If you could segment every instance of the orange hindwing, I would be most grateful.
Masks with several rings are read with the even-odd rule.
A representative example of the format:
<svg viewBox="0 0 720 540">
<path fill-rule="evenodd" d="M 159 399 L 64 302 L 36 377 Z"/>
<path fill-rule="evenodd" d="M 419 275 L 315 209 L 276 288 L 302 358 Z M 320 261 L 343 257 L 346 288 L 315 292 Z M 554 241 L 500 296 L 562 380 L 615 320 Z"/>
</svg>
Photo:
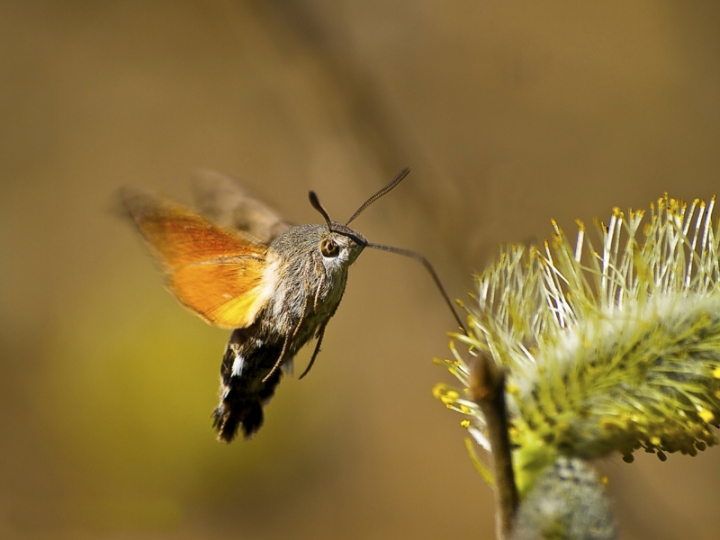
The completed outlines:
<svg viewBox="0 0 720 540">
<path fill-rule="evenodd" d="M 272 269 L 268 267 L 268 246 L 255 238 L 218 227 L 186 208 L 138 191 L 126 191 L 123 195 L 126 208 L 169 276 L 169 286 L 180 302 L 208 322 L 224 328 L 240 328 L 250 325 L 272 294 Z"/>
</svg>

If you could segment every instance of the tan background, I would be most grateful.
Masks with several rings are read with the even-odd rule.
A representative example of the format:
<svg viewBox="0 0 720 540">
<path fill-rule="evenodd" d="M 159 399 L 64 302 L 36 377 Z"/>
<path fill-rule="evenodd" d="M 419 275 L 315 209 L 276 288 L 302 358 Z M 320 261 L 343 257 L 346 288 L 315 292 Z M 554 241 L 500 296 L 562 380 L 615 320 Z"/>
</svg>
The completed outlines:
<svg viewBox="0 0 720 540">
<path fill-rule="evenodd" d="M 266 425 L 254 440 L 227 446 L 214 442 L 208 415 L 216 402 L 217 371 L 227 332 L 210 328 L 176 306 L 130 228 L 112 216 L 113 192 L 124 183 L 141 186 L 189 202 L 189 178 L 198 168 L 212 168 L 240 177 L 298 222 L 319 220 L 305 199 L 308 188 L 317 190 L 332 215 L 341 220 L 405 165 L 414 168 L 407 182 L 355 222 L 370 239 L 420 250 L 434 261 L 454 298 L 471 291 L 471 273 L 490 262 L 500 242 L 543 239 L 553 216 L 571 233 L 575 218 L 607 217 L 613 205 L 643 207 L 666 191 L 683 198 L 708 197 L 720 188 L 720 5 L 715 1 L 654 2 L 645 0 L 480 2 L 476 1 L 111 1 L 2 1 L 0 11 L 0 538 L 113 539 L 492 538 L 492 495 L 468 464 L 457 419 L 429 395 L 434 382 L 450 378 L 429 360 L 444 354 L 453 322 L 420 266 L 383 253 L 365 253 L 355 266 L 342 307 L 328 329 L 323 353 L 308 379 L 285 381 L 267 412 Z M 643 456 L 631 467 L 612 457 L 605 466 L 626 539 L 718 538 L 720 453 L 715 447 L 694 459 L 671 456 L 668 464 Z"/>
</svg>

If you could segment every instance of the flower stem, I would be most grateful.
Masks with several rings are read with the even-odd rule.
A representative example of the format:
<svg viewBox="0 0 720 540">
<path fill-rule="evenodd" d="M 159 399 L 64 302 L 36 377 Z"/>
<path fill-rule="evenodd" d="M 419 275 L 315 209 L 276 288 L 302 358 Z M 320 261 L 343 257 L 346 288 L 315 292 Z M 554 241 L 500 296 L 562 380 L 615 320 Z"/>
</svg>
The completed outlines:
<svg viewBox="0 0 720 540">
<path fill-rule="evenodd" d="M 497 511 L 497 523 L 498 539 L 508 538 L 512 530 L 514 518 L 519 504 L 518 492 L 515 481 L 512 463 L 505 398 L 505 374 L 488 355 L 479 354 L 471 372 L 471 391 L 474 400 L 481 409 L 487 423 L 488 439 L 491 445 L 495 474 L 495 482 Z"/>
</svg>

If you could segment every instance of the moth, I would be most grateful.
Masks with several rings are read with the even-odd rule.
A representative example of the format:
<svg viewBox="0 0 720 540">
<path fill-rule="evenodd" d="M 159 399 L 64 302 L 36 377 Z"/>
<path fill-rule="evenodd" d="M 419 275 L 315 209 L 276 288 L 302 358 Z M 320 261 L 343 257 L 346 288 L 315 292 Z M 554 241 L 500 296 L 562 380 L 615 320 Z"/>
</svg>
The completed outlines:
<svg viewBox="0 0 720 540">
<path fill-rule="evenodd" d="M 411 257 L 421 262 L 428 269 L 461 327 L 463 326 L 431 265 L 418 253 L 370 242 L 349 226 L 368 206 L 398 185 L 410 171 L 406 168 L 390 183 L 371 197 L 343 224 L 331 220 L 314 192 L 308 193 L 311 204 L 324 217 L 324 223 L 293 226 L 282 218 L 280 214 L 254 197 L 238 183 L 215 173 L 206 174 L 196 188 L 200 213 L 136 189 L 127 188 L 120 194 L 126 210 L 164 271 L 169 289 L 183 305 L 210 324 L 233 330 L 221 362 L 220 402 L 213 414 L 213 424 L 221 441 L 232 442 L 240 429 L 246 439 L 258 431 L 263 422 L 263 408 L 274 394 L 284 372 L 290 371 L 295 354 L 313 337 L 317 340 L 310 362 L 300 378 L 307 374 L 319 353 L 328 322 L 336 312 L 345 290 L 349 267 L 365 248 L 374 248 Z"/>
</svg>

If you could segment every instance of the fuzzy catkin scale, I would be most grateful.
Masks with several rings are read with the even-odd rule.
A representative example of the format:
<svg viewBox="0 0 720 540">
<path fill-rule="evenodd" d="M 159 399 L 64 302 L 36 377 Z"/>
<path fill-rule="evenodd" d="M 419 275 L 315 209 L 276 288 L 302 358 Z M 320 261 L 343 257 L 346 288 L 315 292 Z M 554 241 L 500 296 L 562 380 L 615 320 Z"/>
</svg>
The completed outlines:
<svg viewBox="0 0 720 540">
<path fill-rule="evenodd" d="M 719 380 L 712 375 L 720 364 L 720 297 L 700 298 L 685 297 L 676 300 L 674 307 L 660 301 L 656 313 L 631 314 L 617 324 L 622 314 L 615 314 L 615 320 L 602 331 L 594 332 L 595 340 L 577 340 L 572 348 L 560 346 L 546 351 L 545 355 L 557 359 L 537 362 L 547 368 L 520 375 L 524 390 L 512 392 L 512 401 L 516 408 L 513 424 L 518 434 L 523 433 L 556 448 L 559 453 L 588 458 L 596 458 L 615 450 L 626 456 L 639 447 L 655 452 L 692 454 L 719 441 L 710 426 L 717 426 L 720 415 Z"/>
</svg>

